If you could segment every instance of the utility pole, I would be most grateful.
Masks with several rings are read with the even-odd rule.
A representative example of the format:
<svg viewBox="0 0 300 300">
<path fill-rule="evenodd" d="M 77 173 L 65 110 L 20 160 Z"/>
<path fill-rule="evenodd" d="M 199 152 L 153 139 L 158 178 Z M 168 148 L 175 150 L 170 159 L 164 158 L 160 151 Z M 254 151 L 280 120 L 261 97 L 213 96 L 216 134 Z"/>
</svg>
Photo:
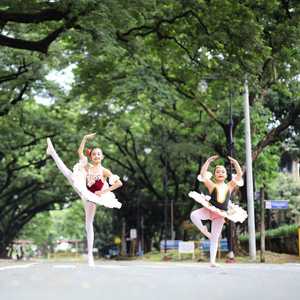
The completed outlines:
<svg viewBox="0 0 300 300">
<path fill-rule="evenodd" d="M 244 104 L 245 126 L 245 132 L 246 154 L 246 169 L 247 195 L 248 217 L 248 222 L 249 244 L 249 253 L 251 260 L 256 261 L 256 248 L 255 225 L 254 202 L 253 191 L 253 185 L 252 162 L 252 156 L 251 137 L 250 116 L 249 101 L 249 97 L 248 82 L 249 81 L 245 80 L 244 87 Z"/>
</svg>

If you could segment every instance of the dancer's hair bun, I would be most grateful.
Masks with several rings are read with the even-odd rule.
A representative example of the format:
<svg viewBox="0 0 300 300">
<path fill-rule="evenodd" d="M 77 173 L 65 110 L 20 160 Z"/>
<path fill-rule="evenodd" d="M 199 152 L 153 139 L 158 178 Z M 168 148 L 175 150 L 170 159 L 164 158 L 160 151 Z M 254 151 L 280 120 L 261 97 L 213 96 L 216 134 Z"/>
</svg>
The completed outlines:
<svg viewBox="0 0 300 300">
<path fill-rule="evenodd" d="M 91 156 L 92 150 L 93 149 L 87 148 L 86 150 L 86 154 L 89 158 Z"/>
</svg>

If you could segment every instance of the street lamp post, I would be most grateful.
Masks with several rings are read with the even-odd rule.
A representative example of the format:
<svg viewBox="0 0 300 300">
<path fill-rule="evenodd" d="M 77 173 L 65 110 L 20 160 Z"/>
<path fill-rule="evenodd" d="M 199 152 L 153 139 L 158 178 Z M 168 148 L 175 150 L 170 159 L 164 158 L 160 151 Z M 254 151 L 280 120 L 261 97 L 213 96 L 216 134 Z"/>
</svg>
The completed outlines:
<svg viewBox="0 0 300 300">
<path fill-rule="evenodd" d="M 163 185 L 164 204 L 164 252 L 166 255 L 167 249 L 167 219 L 168 215 L 167 210 L 168 212 L 167 193 L 168 178 L 167 161 L 166 140 L 165 133 L 164 135 L 163 138 L 164 139 L 163 143 L 164 153 L 164 157 L 165 161 L 164 162 L 165 166 L 164 166 Z"/>
<path fill-rule="evenodd" d="M 253 191 L 253 183 L 252 164 L 252 160 L 251 137 L 250 118 L 249 99 L 249 95 L 248 84 L 247 79 L 244 84 L 244 103 L 245 125 L 245 132 L 246 154 L 246 169 L 247 195 L 248 217 L 248 221 L 249 243 L 249 252 L 251 260 L 256 261 L 256 249 L 255 226 L 254 202 Z"/>
<path fill-rule="evenodd" d="M 232 157 L 233 157 L 234 146 L 233 137 L 233 128 L 232 107 L 232 96 L 230 93 L 229 104 L 229 123 L 227 145 L 228 155 Z M 233 234 L 233 222 L 229 220 L 228 224 L 227 225 L 227 230 L 228 250 L 228 262 L 233 262 L 234 260 L 234 255 Z M 232 176 L 232 166 L 230 162 L 229 167 L 229 180 L 231 180 Z"/>
</svg>

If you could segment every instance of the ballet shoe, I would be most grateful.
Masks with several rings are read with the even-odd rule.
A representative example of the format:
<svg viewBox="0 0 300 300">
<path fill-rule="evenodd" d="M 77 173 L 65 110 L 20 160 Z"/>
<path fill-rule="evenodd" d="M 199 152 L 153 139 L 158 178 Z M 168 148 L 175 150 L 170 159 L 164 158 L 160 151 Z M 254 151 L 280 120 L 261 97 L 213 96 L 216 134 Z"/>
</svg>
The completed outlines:
<svg viewBox="0 0 300 300">
<path fill-rule="evenodd" d="M 95 267 L 95 265 L 93 257 L 88 257 L 88 263 L 89 267 Z"/>
<path fill-rule="evenodd" d="M 210 267 L 215 268 L 221 267 L 220 266 L 220 264 L 214 263 L 216 262 L 211 262 L 210 265 Z"/>
<path fill-rule="evenodd" d="M 95 265 L 94 261 L 90 262 L 89 261 L 88 266 L 94 268 L 95 266 Z"/>
<path fill-rule="evenodd" d="M 203 226 L 202 230 L 201 231 L 210 241 L 211 238 L 211 234 L 208 230 L 206 226 Z"/>
</svg>

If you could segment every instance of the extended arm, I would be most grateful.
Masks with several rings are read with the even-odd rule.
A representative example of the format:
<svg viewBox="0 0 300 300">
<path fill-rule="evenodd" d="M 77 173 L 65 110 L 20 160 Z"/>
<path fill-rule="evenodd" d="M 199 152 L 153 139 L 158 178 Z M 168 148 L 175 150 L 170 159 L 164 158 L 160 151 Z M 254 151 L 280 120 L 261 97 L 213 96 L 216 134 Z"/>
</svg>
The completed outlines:
<svg viewBox="0 0 300 300">
<path fill-rule="evenodd" d="M 91 139 L 96 135 L 94 132 L 93 134 L 89 134 L 84 136 L 78 150 L 78 154 L 80 159 L 84 158 L 85 157 L 84 152 L 85 145 L 87 140 L 90 139 Z"/>
<path fill-rule="evenodd" d="M 242 181 L 243 173 L 241 168 L 238 162 L 238 161 L 233 158 L 229 156 L 228 157 L 230 161 L 233 165 L 235 169 L 236 173 L 236 175 L 229 183 L 229 185 L 231 189 L 232 191 L 236 185 L 242 185 Z"/>
<path fill-rule="evenodd" d="M 214 186 L 214 185 L 213 181 L 208 178 L 207 173 L 209 167 L 212 161 L 216 160 L 219 157 L 216 155 L 214 156 L 209 157 L 203 165 L 202 167 L 199 176 L 197 177 L 202 179 L 201 180 L 210 192 L 213 190 Z"/>
</svg>

